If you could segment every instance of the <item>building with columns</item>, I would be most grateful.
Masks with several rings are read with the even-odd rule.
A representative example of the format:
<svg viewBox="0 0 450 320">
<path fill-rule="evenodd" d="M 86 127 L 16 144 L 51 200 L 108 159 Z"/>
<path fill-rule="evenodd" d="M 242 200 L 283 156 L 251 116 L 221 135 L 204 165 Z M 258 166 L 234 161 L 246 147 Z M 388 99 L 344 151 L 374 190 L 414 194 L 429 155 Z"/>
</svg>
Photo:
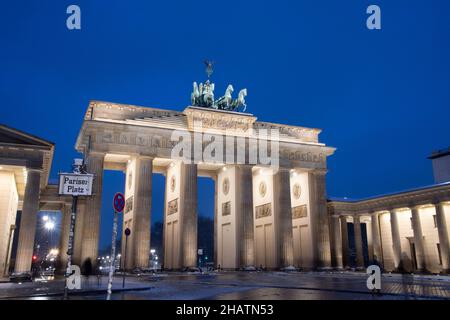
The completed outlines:
<svg viewBox="0 0 450 320">
<path fill-rule="evenodd" d="M 40 209 L 40 194 L 46 191 L 54 150 L 54 144 L 48 141 L 4 125 L 0 125 L 0 269 L 1 275 L 6 274 L 9 268 L 11 251 L 17 212 L 21 211 L 20 229 L 15 260 L 15 268 L 18 272 L 29 271 L 31 266 L 36 228 L 37 214 Z"/>
<path fill-rule="evenodd" d="M 222 268 L 232 270 L 259 267 L 270 269 L 299 267 L 306 268 L 331 268 L 331 259 L 325 187 L 326 160 L 335 150 L 318 141 L 320 130 L 260 122 L 251 114 L 195 107 L 188 107 L 182 112 L 94 101 L 88 107 L 76 144 L 76 149 L 85 155 L 88 171 L 95 175 L 94 196 L 87 198 L 82 216 L 83 232 L 81 242 L 80 261 L 89 258 L 94 261 L 98 252 L 102 179 L 104 170 L 120 170 L 126 175 L 125 190 L 126 202 L 122 227 L 130 229 L 125 268 L 147 267 L 150 244 L 152 174 L 163 174 L 166 178 L 164 224 L 164 268 L 171 270 L 197 266 L 197 176 L 208 177 L 215 181 L 215 263 Z M 178 140 L 173 138 L 174 134 L 184 136 L 182 141 L 192 138 L 192 144 L 182 158 L 174 157 L 173 152 Z M 277 152 L 277 167 L 264 163 L 260 153 L 261 145 L 268 145 L 268 153 Z M 270 135 L 260 136 L 260 131 L 270 132 L 277 131 L 276 139 Z M 212 159 L 204 157 L 209 147 Z"/>
<path fill-rule="evenodd" d="M 131 228 L 126 258 L 121 265 L 127 269 L 148 267 L 150 250 L 150 236 L 152 212 L 152 176 L 159 173 L 165 176 L 163 251 L 165 270 L 177 270 L 197 266 L 197 181 L 199 176 L 211 178 L 215 183 L 214 239 L 216 266 L 231 270 L 262 268 L 269 269 L 300 269 L 304 270 L 355 267 L 361 269 L 375 261 L 387 271 L 410 271 L 449 272 L 450 182 L 441 181 L 447 173 L 443 157 L 435 153 L 432 159 L 439 159 L 435 175 L 440 183 L 427 187 L 360 200 L 327 199 L 326 186 L 327 159 L 335 150 L 319 141 L 320 130 L 258 121 L 252 114 L 189 106 L 183 112 L 96 101 L 92 101 L 88 107 L 76 143 L 76 149 L 85 156 L 88 172 L 95 174 L 92 196 L 79 199 L 74 239 L 73 263 L 80 265 L 89 258 L 95 263 L 98 254 L 103 173 L 106 169 L 124 172 L 126 205 L 123 215 L 123 229 Z M 2 270 L 9 270 L 11 243 L 17 211 L 22 211 L 14 272 L 29 272 L 33 253 L 37 212 L 42 211 L 58 211 L 62 213 L 60 248 L 62 264 L 66 264 L 71 206 L 71 198 L 58 195 L 58 186 L 47 183 L 54 150 L 53 143 L 1 125 L 0 131 L 0 256 Z M 265 155 L 279 154 L 275 162 L 267 162 L 261 147 L 268 145 Z M 179 154 L 173 152 L 180 142 L 193 142 Z"/>
<path fill-rule="evenodd" d="M 438 273 L 448 273 L 450 261 L 449 253 L 450 221 L 450 160 L 448 150 L 432 153 L 435 184 L 430 186 L 359 200 L 339 199 L 330 199 L 328 203 L 328 211 L 330 216 L 332 257 L 334 266 L 340 269 L 352 266 L 362 270 L 369 264 L 377 263 L 387 271 L 425 272 Z M 353 245 L 349 241 L 349 228 L 353 229 Z M 353 256 L 350 251 L 354 252 Z"/>
</svg>

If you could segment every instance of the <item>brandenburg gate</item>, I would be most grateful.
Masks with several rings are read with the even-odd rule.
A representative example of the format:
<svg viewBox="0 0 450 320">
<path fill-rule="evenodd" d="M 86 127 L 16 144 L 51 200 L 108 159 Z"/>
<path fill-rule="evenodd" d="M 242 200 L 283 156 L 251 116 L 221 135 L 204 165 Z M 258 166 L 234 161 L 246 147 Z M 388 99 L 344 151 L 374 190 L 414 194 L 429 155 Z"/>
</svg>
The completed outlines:
<svg viewBox="0 0 450 320">
<path fill-rule="evenodd" d="M 195 82 L 191 106 L 186 108 L 183 112 L 96 101 L 90 103 L 76 143 L 76 149 L 84 154 L 88 170 L 95 175 L 92 197 L 87 198 L 84 205 L 79 206 L 78 218 L 83 226 L 78 245 L 80 263 L 89 258 L 95 262 L 98 252 L 103 170 L 120 170 L 126 174 L 125 191 L 126 202 L 122 229 L 131 228 L 127 251 L 126 268 L 147 267 L 149 262 L 152 191 L 152 174 L 158 173 L 166 176 L 164 224 L 164 269 L 174 269 L 197 266 L 197 176 L 209 177 L 215 180 L 215 263 L 225 269 L 251 269 L 257 267 L 270 269 L 331 267 L 325 181 L 327 157 L 335 150 L 319 142 L 320 130 L 258 121 L 254 115 L 221 106 L 234 104 L 238 107 L 244 105 L 245 89 L 240 92 L 238 101 L 227 101 L 222 98 L 211 106 L 197 106 L 208 103 L 207 99 L 202 100 Z M 201 88 L 204 94 L 212 84 L 208 81 Z"/>
<path fill-rule="evenodd" d="M 209 79 L 203 84 L 194 82 L 190 105 L 183 112 L 96 101 L 89 103 L 75 147 L 83 155 L 88 172 L 94 174 L 93 195 L 79 199 L 74 233 L 73 264 L 82 265 L 89 259 L 95 263 L 98 257 L 103 178 L 104 170 L 117 170 L 125 173 L 125 207 L 123 215 L 123 230 L 129 228 L 132 234 L 127 241 L 122 241 L 122 253 L 127 243 L 127 256 L 121 262 L 126 269 L 147 268 L 149 263 L 152 204 L 152 174 L 164 174 L 165 180 L 163 246 L 164 270 L 179 270 L 197 266 L 197 236 L 198 176 L 209 177 L 215 181 L 214 237 L 214 262 L 217 267 L 232 270 L 253 270 L 257 268 L 272 270 L 347 268 L 354 266 L 361 271 L 369 263 L 378 263 L 387 271 L 419 271 L 448 273 L 450 262 L 450 183 L 449 179 L 450 149 L 432 155 L 436 183 L 430 186 L 359 200 L 331 199 L 327 202 L 326 187 L 327 158 L 336 150 L 318 141 L 320 130 L 258 121 L 255 115 L 246 112 L 246 89 L 240 90 L 237 99 L 232 99 L 233 88 L 230 84 L 221 98 L 214 100 L 214 85 Z M 54 143 L 0 124 L 0 230 L 0 265 L 6 275 L 10 269 L 10 256 L 17 212 L 22 211 L 13 273 L 25 273 L 31 270 L 38 211 L 62 211 L 60 251 L 61 265 L 66 266 L 71 212 L 71 198 L 58 194 L 58 186 L 48 182 L 54 150 Z M 208 77 L 213 69 L 208 65 Z M 352 250 L 350 236 L 355 244 Z"/>
</svg>

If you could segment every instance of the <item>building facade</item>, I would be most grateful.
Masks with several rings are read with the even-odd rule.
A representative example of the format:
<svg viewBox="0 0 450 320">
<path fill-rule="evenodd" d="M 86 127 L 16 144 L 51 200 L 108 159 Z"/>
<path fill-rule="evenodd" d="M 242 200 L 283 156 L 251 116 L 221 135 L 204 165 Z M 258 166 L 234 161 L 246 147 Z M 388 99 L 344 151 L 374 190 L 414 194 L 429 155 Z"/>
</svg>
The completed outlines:
<svg viewBox="0 0 450 320">
<path fill-rule="evenodd" d="M 450 202 L 450 161 L 449 150 L 441 150 L 434 153 L 429 157 L 432 161 L 435 184 L 427 187 L 413 189 L 401 192 L 359 200 L 337 199 L 329 199 L 328 208 L 332 233 L 331 242 L 333 265 L 340 269 L 355 266 L 359 269 L 363 269 L 369 264 L 376 263 L 380 265 L 387 271 L 447 273 L 449 272 Z M 349 241 L 349 226 L 353 231 L 353 245 Z"/>
<path fill-rule="evenodd" d="M 73 263 L 80 265 L 88 259 L 95 262 L 98 255 L 103 174 L 106 169 L 124 172 L 126 201 L 123 217 L 123 229 L 130 228 L 126 260 L 121 265 L 127 269 L 149 267 L 152 188 L 152 174 L 165 175 L 164 220 L 163 242 L 164 269 L 175 270 L 197 266 L 197 181 L 199 176 L 212 178 L 215 183 L 214 241 L 216 266 L 230 270 L 262 268 L 267 269 L 340 269 L 353 266 L 362 269 L 369 264 L 378 263 L 387 271 L 449 272 L 450 182 L 444 180 L 448 171 L 440 156 L 436 176 L 440 183 L 428 187 L 356 201 L 344 199 L 327 199 L 326 186 L 327 159 L 335 150 L 319 141 L 320 130 L 258 121 L 252 114 L 189 106 L 183 112 L 96 101 L 89 103 L 76 143 L 76 149 L 85 156 L 88 172 L 94 174 L 93 196 L 79 199 L 74 239 Z M 66 264 L 71 206 L 71 198 L 58 195 L 58 187 L 47 183 L 54 150 L 52 143 L 2 125 L 0 133 L 0 262 L 6 273 L 9 268 L 11 242 L 17 209 L 22 211 L 17 252 L 14 270 L 19 273 L 31 271 L 37 213 L 41 210 L 62 212 L 62 226 L 60 246 L 62 265 Z M 126 250 L 124 241 L 121 250 Z"/>
<path fill-rule="evenodd" d="M 259 122 L 250 114 L 195 107 L 188 107 L 182 112 L 94 101 L 90 104 L 76 143 L 77 150 L 85 155 L 89 172 L 95 174 L 94 196 L 86 200 L 81 248 L 81 261 L 88 258 L 95 259 L 98 251 L 102 178 L 103 170 L 120 170 L 126 174 L 125 193 L 126 203 L 122 227 L 131 229 L 127 251 L 126 268 L 147 267 L 150 241 L 152 173 L 158 173 L 166 176 L 164 226 L 164 268 L 169 269 L 180 269 L 197 265 L 197 176 L 209 177 L 215 181 L 215 263 L 223 269 L 239 269 L 259 267 L 270 269 L 301 267 L 331 267 L 325 187 L 326 160 L 335 150 L 319 142 L 318 137 L 320 130 Z M 181 159 L 174 157 L 173 151 L 176 146 L 175 134 L 193 142 Z M 262 145 L 268 145 L 268 152 L 279 154 L 276 167 L 262 162 L 260 151 Z M 277 131 L 277 137 L 259 135 L 263 132 Z M 292 240 L 303 238 L 303 247 Z M 200 155 L 195 152 L 197 147 L 201 149 Z M 205 157 L 206 153 L 214 155 L 210 158 Z"/>
</svg>

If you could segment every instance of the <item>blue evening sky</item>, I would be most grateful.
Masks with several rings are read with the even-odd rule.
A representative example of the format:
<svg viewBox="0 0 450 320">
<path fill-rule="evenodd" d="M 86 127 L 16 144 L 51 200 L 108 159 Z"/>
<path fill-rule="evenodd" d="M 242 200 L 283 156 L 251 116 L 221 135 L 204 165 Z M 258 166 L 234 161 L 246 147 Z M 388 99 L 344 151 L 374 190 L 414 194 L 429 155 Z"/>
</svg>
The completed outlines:
<svg viewBox="0 0 450 320">
<path fill-rule="evenodd" d="M 236 89 L 248 87 L 248 110 L 261 120 L 323 129 L 320 140 L 338 149 L 329 160 L 328 195 L 336 197 L 364 197 L 433 183 L 430 161 L 426 159 L 430 151 L 449 146 L 450 89 L 450 2 L 446 0 L 337 1 L 333 0 L 289 1 L 233 1 L 41 0 L 4 1 L 0 7 L 0 122 L 57 143 L 51 177 L 69 169 L 73 157 L 77 156 L 73 146 L 90 99 L 102 100 L 178 110 L 182 110 L 189 104 L 192 81 L 205 81 L 203 59 L 210 58 L 217 62 L 213 77 L 218 94 L 231 82 Z M 114 192 L 123 190 L 124 176 L 119 172 L 105 172 L 101 244 L 110 242 L 111 219 L 110 201 Z M 213 208 L 213 182 L 200 178 L 200 214 L 211 215 Z M 71 4 L 80 5 L 82 12 L 82 31 L 69 31 L 66 27 L 66 7 Z M 366 28 L 366 8 L 371 4 L 380 5 L 382 12 L 382 31 L 371 31 Z M 161 219 L 162 213 L 164 177 L 154 176 L 153 211 L 154 219 Z"/>
</svg>

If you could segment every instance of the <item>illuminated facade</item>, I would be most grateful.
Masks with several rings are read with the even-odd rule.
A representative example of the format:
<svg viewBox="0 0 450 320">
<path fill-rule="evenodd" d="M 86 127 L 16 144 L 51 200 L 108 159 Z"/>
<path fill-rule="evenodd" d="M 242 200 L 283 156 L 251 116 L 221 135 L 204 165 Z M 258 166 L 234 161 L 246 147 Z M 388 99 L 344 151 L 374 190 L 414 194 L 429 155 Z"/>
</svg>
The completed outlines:
<svg viewBox="0 0 450 320">
<path fill-rule="evenodd" d="M 443 150 L 435 153 L 431 156 L 436 184 L 431 186 L 360 200 L 333 199 L 329 201 L 328 208 L 332 233 L 331 242 L 333 265 L 339 268 L 348 267 L 352 264 L 361 269 L 371 263 L 379 263 L 386 271 L 395 271 L 449 273 L 449 261 L 450 187 L 449 175 L 450 171 L 450 150 Z M 348 227 L 353 227 L 354 245 L 350 246 Z M 350 247 L 355 251 L 355 261 L 351 261 Z"/>
<path fill-rule="evenodd" d="M 354 265 L 361 269 L 375 261 L 388 271 L 405 270 L 410 271 L 449 272 L 450 183 L 445 181 L 448 169 L 445 152 L 432 156 L 440 183 L 424 188 L 356 201 L 331 199 L 327 201 L 325 180 L 327 158 L 336 150 L 318 141 L 320 130 L 261 122 L 250 114 L 196 107 L 188 107 L 182 112 L 95 101 L 88 106 L 75 148 L 84 155 L 89 173 L 95 174 L 93 196 L 79 199 L 74 244 L 73 263 L 80 265 L 88 258 L 95 262 L 98 255 L 103 170 L 118 170 L 125 174 L 125 204 L 123 227 L 131 229 L 126 258 L 121 263 L 128 269 L 149 267 L 152 187 L 152 174 L 162 174 L 166 177 L 163 242 L 164 269 L 175 270 L 197 266 L 197 176 L 209 177 L 215 181 L 214 241 L 216 266 L 229 270 L 276 269 L 340 269 Z M 0 135 L 0 261 L 3 270 L 8 270 L 11 242 L 17 210 L 23 210 L 14 272 L 28 272 L 31 267 L 37 213 L 41 211 L 62 211 L 62 226 L 60 246 L 62 265 L 66 262 L 71 206 L 71 198 L 58 195 L 58 187 L 47 183 L 54 150 L 54 144 L 2 125 Z M 212 134 L 232 138 L 233 149 L 232 162 L 195 159 L 194 152 L 189 162 L 173 157 L 173 132 L 184 132 L 195 141 Z M 251 160 L 252 141 L 259 129 L 277 130 L 278 167 Z M 222 144 L 214 153 L 229 159 L 230 154 Z M 237 162 L 237 150 L 245 150 L 242 162 Z M 266 136 L 263 142 L 272 142 L 273 138 Z M 194 125 L 200 120 L 201 127 Z M 210 145 L 201 141 L 201 146 Z"/>
</svg>

